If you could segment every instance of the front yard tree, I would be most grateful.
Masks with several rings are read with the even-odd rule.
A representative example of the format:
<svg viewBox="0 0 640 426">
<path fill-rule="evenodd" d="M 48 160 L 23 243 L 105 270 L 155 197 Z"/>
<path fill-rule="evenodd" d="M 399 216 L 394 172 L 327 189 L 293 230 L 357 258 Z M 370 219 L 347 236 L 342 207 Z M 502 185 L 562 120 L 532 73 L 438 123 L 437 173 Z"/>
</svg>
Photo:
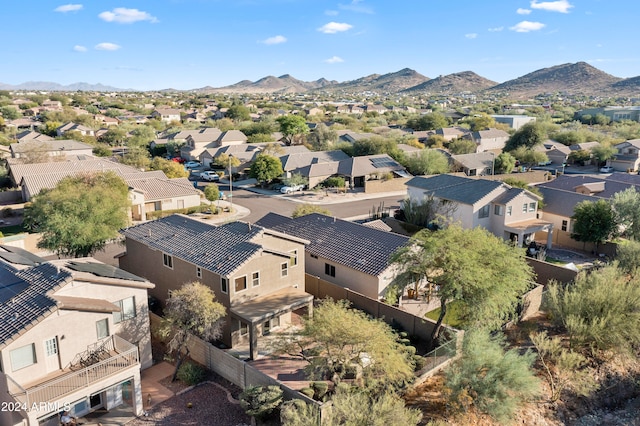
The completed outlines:
<svg viewBox="0 0 640 426">
<path fill-rule="evenodd" d="M 459 225 L 455 224 L 436 232 L 424 229 L 412 237 L 411 243 L 397 250 L 390 258 L 391 263 L 398 267 L 398 273 L 392 284 L 396 288 L 403 289 L 408 286 L 422 283 L 431 289 L 437 289 L 437 295 L 440 300 L 440 314 L 431 336 L 433 340 L 438 338 L 443 320 L 446 314 L 448 303 L 456 300 L 465 325 L 480 325 L 491 328 L 498 328 L 513 314 L 520 298 L 527 290 L 533 277 L 533 273 L 525 258 L 523 250 L 512 246 L 482 228 L 464 229 Z"/>
<path fill-rule="evenodd" d="M 222 167 L 226 170 L 230 172 L 234 168 L 240 166 L 240 161 L 237 157 L 230 155 L 226 153 L 222 153 L 213 160 L 215 164 Z"/>
<path fill-rule="evenodd" d="M 150 164 L 150 169 L 163 171 L 168 178 L 177 178 L 188 177 L 189 173 L 184 166 L 179 163 L 159 157 L 154 157 Z"/>
<path fill-rule="evenodd" d="M 287 115 L 276 118 L 276 120 L 280 126 L 280 131 L 284 137 L 288 146 L 296 143 L 301 143 L 301 136 L 310 132 L 304 117 L 297 115 Z"/>
<path fill-rule="evenodd" d="M 53 251 L 61 256 L 86 257 L 103 248 L 107 241 L 117 238 L 119 230 L 128 225 L 128 210 L 129 204 L 128 187 L 122 179 L 113 172 L 63 178 L 53 189 L 44 190 L 33 199 L 32 203 L 25 208 L 25 225 L 34 232 L 42 233 L 37 247 Z"/>
<path fill-rule="evenodd" d="M 594 202 L 584 201 L 577 204 L 574 208 L 574 214 L 572 218 L 574 222 L 573 230 L 571 236 L 574 240 L 584 242 L 591 242 L 595 244 L 595 251 L 597 252 L 598 246 L 613 236 L 617 227 L 614 211 L 610 203 L 602 199 Z"/>
<path fill-rule="evenodd" d="M 204 192 L 205 197 L 210 203 L 210 204 L 220 199 L 220 191 L 218 185 L 214 183 L 210 183 L 205 187 Z"/>
<path fill-rule="evenodd" d="M 249 172 L 249 176 L 256 179 L 262 186 L 267 183 L 280 176 L 284 173 L 281 161 L 277 158 L 270 155 L 260 154 L 256 159 L 251 166 Z"/>
<path fill-rule="evenodd" d="M 547 131 L 543 123 L 535 122 L 531 122 L 524 125 L 511 136 L 505 145 L 504 150 L 505 152 L 512 151 L 521 146 L 531 149 L 540 144 L 547 138 Z"/>
<path fill-rule="evenodd" d="M 593 158 L 597 161 L 597 165 L 604 163 L 608 160 L 615 157 L 617 153 L 617 149 L 612 146 L 604 145 L 600 144 L 600 145 L 593 147 L 591 151 Z"/>
<path fill-rule="evenodd" d="M 177 373 L 182 363 L 189 355 L 189 349 L 187 341 L 190 334 L 205 340 L 213 340 L 220 337 L 224 318 L 226 314 L 225 307 L 215 300 L 215 295 L 209 287 L 199 282 L 192 282 L 183 285 L 180 289 L 173 292 L 167 301 L 165 311 L 165 316 L 162 321 L 159 331 L 160 336 L 171 339 L 168 344 L 168 348 L 177 355 L 177 364 L 171 381 L 176 381 Z"/>
<path fill-rule="evenodd" d="M 516 162 L 516 158 L 508 152 L 504 152 L 495 157 L 494 168 L 494 174 L 510 174 L 515 167 Z"/>
<path fill-rule="evenodd" d="M 349 307 L 347 301 L 335 301 L 326 298 L 314 311 L 313 317 L 305 320 L 303 330 L 297 334 L 293 334 L 274 343 L 275 352 L 301 358 L 308 363 L 306 371 L 310 379 L 340 381 L 351 372 L 355 375 L 358 381 L 366 387 L 403 384 L 413 376 L 413 365 L 410 359 L 411 354 L 408 346 L 401 344 L 395 332 L 384 321 L 372 319 L 363 312 Z"/>
<path fill-rule="evenodd" d="M 623 235 L 631 239 L 638 241 L 640 240 L 640 194 L 633 186 L 625 190 L 614 194 L 612 201 L 613 209 L 616 215 L 616 220 L 619 225 L 621 225 Z"/>
</svg>

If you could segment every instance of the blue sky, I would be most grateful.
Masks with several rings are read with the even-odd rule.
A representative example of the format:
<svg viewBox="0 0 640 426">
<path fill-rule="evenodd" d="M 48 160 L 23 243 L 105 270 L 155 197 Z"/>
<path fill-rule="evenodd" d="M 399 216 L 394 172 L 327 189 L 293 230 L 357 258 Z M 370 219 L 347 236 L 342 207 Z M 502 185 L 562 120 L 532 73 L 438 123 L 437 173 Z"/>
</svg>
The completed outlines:
<svg viewBox="0 0 640 426">
<path fill-rule="evenodd" d="M 170 88 L 191 89 L 206 86 L 221 87 L 246 79 L 253 81 L 266 76 L 289 74 L 305 82 L 322 78 L 345 81 L 375 73 L 382 74 L 408 67 L 430 78 L 451 73 L 470 70 L 497 82 L 503 82 L 541 68 L 571 62 L 585 61 L 617 77 L 640 76 L 640 50 L 636 47 L 639 33 L 640 2 L 636 0 L 613 1 L 597 0 L 335 0 L 217 0 L 91 1 L 67 3 L 58 1 L 40 0 L 28 3 L 8 0 L 2 6 L 0 83 L 15 84 L 30 81 L 51 81 L 63 84 L 82 82 L 143 90 Z"/>
</svg>

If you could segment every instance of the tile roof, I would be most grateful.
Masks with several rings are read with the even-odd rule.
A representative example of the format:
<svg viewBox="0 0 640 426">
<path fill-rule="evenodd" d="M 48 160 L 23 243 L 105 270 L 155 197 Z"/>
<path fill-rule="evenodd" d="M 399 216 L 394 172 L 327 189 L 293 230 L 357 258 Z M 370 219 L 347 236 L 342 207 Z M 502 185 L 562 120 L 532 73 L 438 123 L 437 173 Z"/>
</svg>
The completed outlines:
<svg viewBox="0 0 640 426">
<path fill-rule="evenodd" d="M 405 171 L 404 167 L 387 154 L 381 154 L 377 155 L 372 155 L 353 157 L 340 161 L 338 169 L 338 174 L 353 177 L 364 176 L 379 173 L 386 173 L 392 171 Z"/>
<path fill-rule="evenodd" d="M 264 231 L 261 226 L 254 226 L 241 222 L 232 222 L 218 227 L 198 221 L 182 215 L 174 215 L 130 227 L 122 231 L 126 238 L 130 238 L 156 250 L 162 251 L 223 276 L 228 276 L 264 249 L 260 244 L 254 243 L 253 239 Z"/>
<path fill-rule="evenodd" d="M 315 213 L 293 219 L 270 212 L 255 223 L 260 226 L 280 232 L 309 240 L 310 244 L 305 248 L 309 253 L 373 276 L 379 275 L 387 268 L 390 255 L 409 241 L 407 237 L 336 218 Z"/>
<path fill-rule="evenodd" d="M 71 171 L 76 172 L 89 171 L 93 172 L 97 171 L 118 170 L 122 173 L 140 173 L 139 169 L 112 161 L 105 159 L 91 159 L 82 161 L 70 161 L 28 164 L 18 164 L 11 166 L 11 172 L 17 184 L 19 184 L 23 176 L 31 175 L 55 173 Z"/>
<path fill-rule="evenodd" d="M 37 139 L 32 139 L 26 140 L 16 143 L 10 145 L 11 150 L 15 153 L 21 153 L 30 151 L 47 152 L 52 152 L 65 151 L 65 152 L 77 150 L 91 150 L 92 146 L 73 140 L 43 140 L 39 138 Z"/>
<path fill-rule="evenodd" d="M 406 183 L 407 186 L 419 188 L 432 193 L 434 197 L 445 199 L 471 205 L 475 203 L 504 184 L 500 182 L 481 179 L 472 179 L 458 176 L 443 174 L 429 177 L 415 177 Z"/>
<path fill-rule="evenodd" d="M 41 320 L 58 309 L 58 303 L 51 298 L 51 293 L 72 280 L 70 273 L 51 264 L 45 263 L 26 269 L 18 270 L 7 264 L 0 262 L 0 277 L 2 277 L 0 288 L 0 349 L 31 328 Z"/>
<path fill-rule="evenodd" d="M 562 175 L 551 181 L 542 183 L 537 186 L 541 188 L 545 187 L 549 188 L 560 189 L 567 191 L 575 192 L 578 187 L 583 186 L 589 188 L 598 190 L 599 192 L 592 194 L 594 197 L 606 199 L 610 199 L 615 194 L 623 191 L 631 187 L 636 187 L 636 191 L 640 191 L 640 184 L 629 182 L 623 182 L 624 178 L 620 176 L 616 177 L 614 175 L 614 180 L 605 179 L 586 175 Z M 602 191 L 599 184 L 604 183 L 604 188 Z M 593 188 L 595 183 L 598 188 Z M 624 173 L 620 173 L 616 175 L 624 175 Z"/>
<path fill-rule="evenodd" d="M 597 197 L 559 189 L 546 187 L 538 187 L 544 199 L 544 206 L 542 210 L 543 213 L 549 213 L 565 217 L 573 217 L 575 205 L 583 201 L 598 201 Z"/>
<path fill-rule="evenodd" d="M 279 157 L 281 161 L 284 171 L 293 171 L 313 164 L 334 162 L 348 159 L 350 158 L 347 154 L 340 150 L 333 150 L 335 151 L 299 152 L 287 153 Z"/>
<path fill-rule="evenodd" d="M 126 179 L 126 183 L 132 188 L 143 193 L 145 202 L 150 202 L 156 200 L 193 195 L 200 195 L 187 178 L 173 179 L 150 177 L 151 178 L 130 179 Z"/>
</svg>

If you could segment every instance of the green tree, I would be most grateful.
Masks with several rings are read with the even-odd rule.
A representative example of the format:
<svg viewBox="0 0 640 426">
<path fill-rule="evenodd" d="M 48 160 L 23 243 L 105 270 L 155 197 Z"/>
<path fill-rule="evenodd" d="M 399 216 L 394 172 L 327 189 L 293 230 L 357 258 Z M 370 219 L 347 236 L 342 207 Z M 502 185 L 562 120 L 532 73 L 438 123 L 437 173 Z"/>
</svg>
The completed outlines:
<svg viewBox="0 0 640 426">
<path fill-rule="evenodd" d="M 268 386 L 251 386 L 246 388 L 240 395 L 240 404 L 247 414 L 260 421 L 263 421 L 275 416 L 278 412 L 283 400 L 283 390 L 278 386 L 270 385 Z"/>
<path fill-rule="evenodd" d="M 625 273 L 631 275 L 637 275 L 640 270 L 640 241 L 626 241 L 618 244 L 616 251 L 616 260 L 618 263 L 618 267 Z"/>
<path fill-rule="evenodd" d="M 425 149 L 420 151 L 417 155 L 408 155 L 403 163 L 407 170 L 414 175 L 426 175 L 447 173 L 450 171 L 450 167 L 448 159 L 443 153 L 435 149 Z"/>
<path fill-rule="evenodd" d="M 504 152 L 509 152 L 514 150 L 519 147 L 523 146 L 527 148 L 533 148 L 543 142 L 547 137 L 546 129 L 542 123 L 536 121 L 525 124 L 512 135 L 507 142 L 504 148 Z"/>
<path fill-rule="evenodd" d="M 309 132 L 309 129 L 303 116 L 295 115 L 287 115 L 276 118 L 276 120 L 279 124 L 281 132 L 286 141 L 287 145 L 291 145 L 297 143 L 301 143 L 301 137 Z"/>
<path fill-rule="evenodd" d="M 527 290 L 533 278 L 533 273 L 524 256 L 524 251 L 511 245 L 482 228 L 464 229 L 456 223 L 442 230 L 436 231 L 422 230 L 412 237 L 410 244 L 400 248 L 390 257 L 390 262 L 399 269 L 391 285 L 401 289 L 421 281 L 430 289 L 437 289 L 437 295 L 440 300 L 440 314 L 431 336 L 433 341 L 438 338 L 442 322 L 446 314 L 448 302 L 456 301 L 463 321 L 467 326 L 481 325 L 485 327 L 498 328 L 512 316 L 521 297 Z"/>
<path fill-rule="evenodd" d="M 448 144 L 448 149 L 453 155 L 476 153 L 477 146 L 475 142 L 471 140 L 467 139 L 455 139 Z"/>
<path fill-rule="evenodd" d="M 175 353 L 177 357 L 177 364 L 171 381 L 176 381 L 178 371 L 184 360 L 189 356 L 190 350 L 187 342 L 190 334 L 205 340 L 213 340 L 220 337 L 224 318 L 226 314 L 225 307 L 215 300 L 215 296 L 211 288 L 199 282 L 185 283 L 180 289 L 172 292 L 171 296 L 167 301 L 164 311 L 165 315 L 158 331 L 159 335 L 164 338 L 169 338 L 168 349 Z"/>
<path fill-rule="evenodd" d="M 568 160 L 573 163 L 576 164 L 582 165 L 591 160 L 591 154 L 589 151 L 580 149 L 581 150 L 576 150 L 571 152 L 568 157 Z"/>
<path fill-rule="evenodd" d="M 247 121 L 251 120 L 250 110 L 245 106 L 241 104 L 237 103 L 230 106 L 225 115 L 227 117 L 237 121 Z"/>
<path fill-rule="evenodd" d="M 154 157 L 150 164 L 150 170 L 159 170 L 163 171 L 168 178 L 175 178 L 188 177 L 189 173 L 184 166 L 176 162 L 159 157 Z"/>
<path fill-rule="evenodd" d="M 515 150 L 509 152 L 511 155 L 518 160 L 521 164 L 530 166 L 535 165 L 539 163 L 548 161 L 548 157 L 544 152 L 522 146 L 518 146 Z"/>
<path fill-rule="evenodd" d="M 614 147 L 601 144 L 596 146 L 591 149 L 591 153 L 593 157 L 597 162 L 597 166 L 604 163 L 608 160 L 614 158 L 617 153 L 617 149 Z"/>
<path fill-rule="evenodd" d="M 616 222 L 621 228 L 622 235 L 634 240 L 640 241 L 640 192 L 637 192 L 634 186 L 617 193 L 611 198 L 612 207 L 615 213 L 616 218 Z"/>
<path fill-rule="evenodd" d="M 100 141 L 101 141 L 111 146 L 119 146 L 124 144 L 127 138 L 126 137 L 127 132 L 123 128 L 115 127 L 116 128 L 111 128 L 100 137 Z"/>
<path fill-rule="evenodd" d="M 632 351 L 640 342 L 640 303 L 640 283 L 637 276 L 630 276 L 615 266 L 609 266 L 588 273 L 580 272 L 572 284 L 564 285 L 556 283 L 548 286 L 548 309 L 555 324 L 562 326 L 567 330 L 572 345 L 584 345 L 594 350 L 612 350 L 618 352 Z"/>
<path fill-rule="evenodd" d="M 4 118 L 6 120 L 14 120 L 22 116 L 22 114 L 15 108 L 11 106 L 4 106 L 0 107 L 0 113 Z"/>
<path fill-rule="evenodd" d="M 350 372 L 354 373 L 359 383 L 368 388 L 381 388 L 385 386 L 401 385 L 410 380 L 413 375 L 413 366 L 410 356 L 413 355 L 406 345 L 400 343 L 396 334 L 388 325 L 381 320 L 372 319 L 363 312 L 349 307 L 347 300 L 335 301 L 331 299 L 324 299 L 317 308 L 314 308 L 313 317 L 304 320 L 304 325 L 301 331 L 274 342 L 273 347 L 275 353 L 288 354 L 306 361 L 308 365 L 305 370 L 311 380 L 331 380 L 338 383 Z"/>
<path fill-rule="evenodd" d="M 495 127 L 496 125 L 495 119 L 489 115 L 485 113 L 475 114 L 471 117 L 467 117 L 464 121 L 464 123 L 469 123 L 471 131 L 479 131 L 484 130 Z"/>
<path fill-rule="evenodd" d="M 284 173 L 281 162 L 278 158 L 264 154 L 260 154 L 252 164 L 249 171 L 249 176 L 256 179 L 262 186 L 267 183 L 280 176 Z"/>
<path fill-rule="evenodd" d="M 151 160 L 149 152 L 147 148 L 143 146 L 133 145 L 135 146 L 129 146 L 126 153 L 120 158 L 120 162 L 127 165 L 140 169 L 147 169 L 150 165 Z"/>
<path fill-rule="evenodd" d="M 42 233 L 37 247 L 53 251 L 59 255 L 75 257 L 86 257 L 103 248 L 108 241 L 118 237 L 118 231 L 128 224 L 128 215 L 127 211 L 129 206 L 128 187 L 122 179 L 113 172 L 63 178 L 53 189 L 41 191 L 25 209 L 25 225 L 34 232 Z"/>
<path fill-rule="evenodd" d="M 384 426 L 393 425 L 414 426 L 419 424 L 422 417 L 420 410 L 407 408 L 401 398 L 389 392 L 385 392 L 375 395 L 363 391 L 359 389 L 344 389 L 340 387 L 331 399 L 331 407 L 325 420 L 323 416 L 323 425 L 332 426 L 346 425 L 361 426 Z"/>
<path fill-rule="evenodd" d="M 307 137 L 307 141 L 308 143 L 314 151 L 322 151 L 330 149 L 338 140 L 338 136 L 336 131 L 330 128 L 321 122 Z"/>
<path fill-rule="evenodd" d="M 528 351 L 521 356 L 517 348 L 506 350 L 503 335 L 498 335 L 492 338 L 486 330 L 474 330 L 465 333 L 462 356 L 445 371 L 445 386 L 449 391 L 449 402 L 454 409 L 465 411 L 472 406 L 481 412 L 489 415 L 501 423 L 506 423 L 512 420 L 517 409 L 527 402 L 538 396 L 540 392 L 540 383 L 531 368 L 536 355 Z"/>
<path fill-rule="evenodd" d="M 510 174 L 515 167 L 516 162 L 516 158 L 508 152 L 504 152 L 495 157 L 494 170 L 494 174 Z"/>
<path fill-rule="evenodd" d="M 417 131 L 432 130 L 447 127 L 449 123 L 446 117 L 442 113 L 435 112 L 413 117 L 407 120 L 407 127 Z"/>
<path fill-rule="evenodd" d="M 214 164 L 219 166 L 232 173 L 232 169 L 240 165 L 240 160 L 236 157 L 232 155 L 225 153 L 220 153 L 214 160 Z"/>
<path fill-rule="evenodd" d="M 292 213 L 292 218 L 296 218 L 314 213 L 317 213 L 329 216 L 332 216 L 331 212 L 327 209 L 319 205 L 315 204 L 303 203 L 305 204 L 298 204 Z"/>
<path fill-rule="evenodd" d="M 617 226 L 615 218 L 615 213 L 610 203 L 604 200 L 592 201 L 584 201 L 577 204 L 574 208 L 574 215 L 571 217 L 574 222 L 573 230 L 571 236 L 574 240 L 584 242 L 591 242 L 595 244 L 595 251 L 597 252 L 598 246 L 613 236 L 617 230 Z"/>
<path fill-rule="evenodd" d="M 205 197 L 210 203 L 210 204 L 220 199 L 220 193 L 218 185 L 214 183 L 210 183 L 205 187 L 204 191 Z"/>
</svg>

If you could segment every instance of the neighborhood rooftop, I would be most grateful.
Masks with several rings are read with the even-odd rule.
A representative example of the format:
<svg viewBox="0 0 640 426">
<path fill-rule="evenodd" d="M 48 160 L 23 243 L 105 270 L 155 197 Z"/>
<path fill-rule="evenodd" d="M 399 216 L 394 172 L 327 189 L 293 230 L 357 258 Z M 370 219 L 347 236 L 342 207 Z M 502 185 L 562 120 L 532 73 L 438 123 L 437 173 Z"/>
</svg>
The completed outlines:
<svg viewBox="0 0 640 426">
<path fill-rule="evenodd" d="M 480 179 L 473 179 L 445 174 L 441 174 L 431 177 L 415 177 L 408 181 L 405 185 L 416 187 L 424 190 L 437 198 L 454 201 L 466 204 L 473 204 L 479 201 L 489 193 L 502 185 L 502 182 Z"/>
</svg>

